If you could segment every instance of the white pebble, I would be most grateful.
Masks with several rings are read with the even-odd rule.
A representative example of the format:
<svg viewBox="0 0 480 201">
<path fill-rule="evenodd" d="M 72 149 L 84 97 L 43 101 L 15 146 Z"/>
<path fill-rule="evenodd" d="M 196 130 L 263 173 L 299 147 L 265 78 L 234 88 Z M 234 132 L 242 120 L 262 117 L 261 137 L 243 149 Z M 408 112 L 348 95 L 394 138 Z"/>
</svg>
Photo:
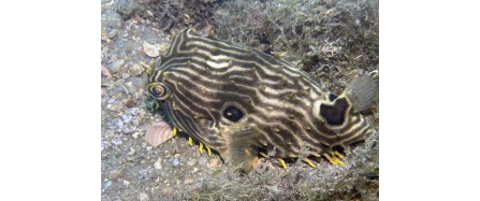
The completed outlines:
<svg viewBox="0 0 480 201">
<path fill-rule="evenodd" d="M 122 115 L 123 122 L 126 123 L 130 122 L 132 118 L 131 116 L 127 115 Z"/>
<path fill-rule="evenodd" d="M 104 191 L 110 187 L 112 183 L 112 181 L 107 181 L 106 183 L 105 181 L 102 191 Z"/>
<path fill-rule="evenodd" d="M 175 158 L 174 160 L 173 158 L 173 166 L 175 167 L 179 165 L 180 164 L 179 159 Z"/>
<path fill-rule="evenodd" d="M 115 138 L 111 140 L 112 144 L 118 145 L 122 144 L 122 143 L 121 139 L 117 138 Z"/>
<path fill-rule="evenodd" d="M 116 124 L 117 128 L 122 129 L 124 124 L 124 122 L 120 120 L 117 120 Z"/>
</svg>

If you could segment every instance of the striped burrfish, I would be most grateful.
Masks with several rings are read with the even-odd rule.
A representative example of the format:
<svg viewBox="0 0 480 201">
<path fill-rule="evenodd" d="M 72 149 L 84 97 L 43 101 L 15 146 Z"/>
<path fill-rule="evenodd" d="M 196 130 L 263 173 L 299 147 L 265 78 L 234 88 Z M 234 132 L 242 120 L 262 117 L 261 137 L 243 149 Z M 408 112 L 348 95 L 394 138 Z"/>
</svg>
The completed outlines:
<svg viewBox="0 0 480 201">
<path fill-rule="evenodd" d="M 173 123 L 174 129 L 187 133 L 190 137 L 199 142 L 200 150 L 205 144 L 207 151 L 216 150 L 224 161 L 247 170 L 258 163 L 258 155 L 274 157 L 286 168 L 284 158 L 301 158 L 315 168 L 314 164 L 310 159 L 323 156 L 334 164 L 342 164 L 343 153 L 352 143 L 361 142 L 376 130 L 364 119 L 360 112 L 378 102 L 378 83 L 366 75 L 356 77 L 340 95 L 322 90 L 320 83 L 307 73 L 285 60 L 248 47 L 218 40 L 211 35 L 202 37 L 192 29 L 186 29 L 174 36 L 171 46 L 152 66 L 147 86 L 148 93 L 155 98 Z"/>
</svg>

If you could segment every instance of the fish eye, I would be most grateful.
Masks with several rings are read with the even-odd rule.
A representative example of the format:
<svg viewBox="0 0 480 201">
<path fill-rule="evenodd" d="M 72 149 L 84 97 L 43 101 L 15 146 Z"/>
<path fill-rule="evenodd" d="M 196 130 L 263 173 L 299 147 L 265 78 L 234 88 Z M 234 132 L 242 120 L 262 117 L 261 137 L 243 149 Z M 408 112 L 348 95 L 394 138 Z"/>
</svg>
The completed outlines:
<svg viewBox="0 0 480 201">
<path fill-rule="evenodd" d="M 230 106 L 226 107 L 223 113 L 223 116 L 233 122 L 236 122 L 240 120 L 243 116 L 244 115 L 242 111 L 236 107 L 234 106 Z"/>
<path fill-rule="evenodd" d="M 147 85 L 147 90 L 150 95 L 156 99 L 161 100 L 165 100 L 171 95 L 171 91 L 169 87 L 163 83 L 155 82 Z"/>
</svg>

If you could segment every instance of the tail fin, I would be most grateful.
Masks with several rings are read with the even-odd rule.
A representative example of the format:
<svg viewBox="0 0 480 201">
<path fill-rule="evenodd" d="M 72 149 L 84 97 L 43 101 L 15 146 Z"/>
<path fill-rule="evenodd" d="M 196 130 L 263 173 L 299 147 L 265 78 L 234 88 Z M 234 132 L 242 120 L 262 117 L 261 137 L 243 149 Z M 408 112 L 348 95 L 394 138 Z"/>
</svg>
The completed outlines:
<svg viewBox="0 0 480 201">
<path fill-rule="evenodd" d="M 344 93 L 347 98 L 351 101 L 355 114 L 356 113 L 363 111 L 369 108 L 375 104 L 379 102 L 379 88 L 378 83 L 373 80 L 370 76 L 366 75 L 362 75 L 354 78 L 354 80 L 345 88 Z"/>
</svg>

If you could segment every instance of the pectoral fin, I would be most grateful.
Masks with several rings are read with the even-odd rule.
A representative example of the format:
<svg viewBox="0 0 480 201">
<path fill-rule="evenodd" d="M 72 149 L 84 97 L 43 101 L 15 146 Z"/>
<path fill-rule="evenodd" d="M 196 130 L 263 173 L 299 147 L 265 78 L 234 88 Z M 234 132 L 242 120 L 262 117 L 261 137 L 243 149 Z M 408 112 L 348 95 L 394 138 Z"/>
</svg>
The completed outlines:
<svg viewBox="0 0 480 201">
<path fill-rule="evenodd" d="M 259 131 L 255 126 L 244 124 L 236 124 L 222 129 L 221 134 L 226 143 L 219 151 L 221 156 L 226 162 L 231 164 L 234 166 L 241 166 L 241 170 L 247 171 L 251 169 L 257 162 L 258 158 L 257 159 L 258 151 L 257 149 L 258 145 L 258 137 L 261 135 Z"/>
</svg>

